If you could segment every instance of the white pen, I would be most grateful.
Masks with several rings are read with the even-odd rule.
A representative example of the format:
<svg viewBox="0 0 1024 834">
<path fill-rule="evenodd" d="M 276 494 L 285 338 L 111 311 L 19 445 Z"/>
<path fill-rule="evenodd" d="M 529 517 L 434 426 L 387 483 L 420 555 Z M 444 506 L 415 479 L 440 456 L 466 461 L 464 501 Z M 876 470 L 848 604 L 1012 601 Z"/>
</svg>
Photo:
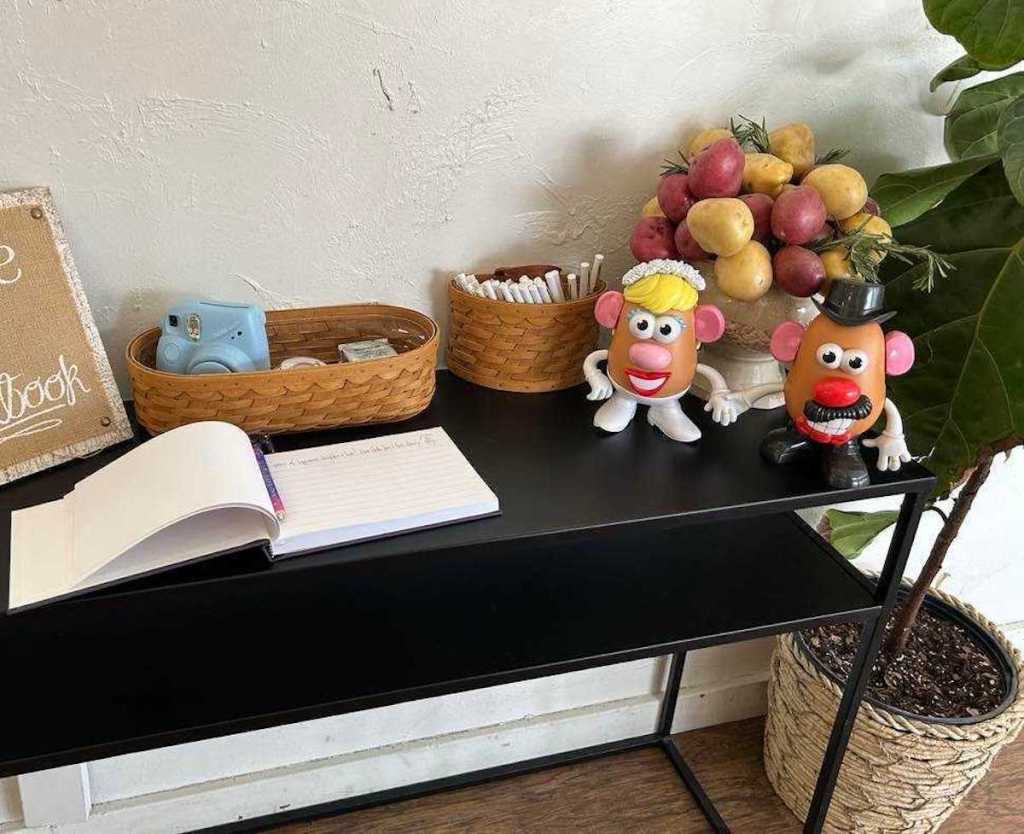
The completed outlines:
<svg viewBox="0 0 1024 834">
<path fill-rule="evenodd" d="M 599 253 L 595 255 L 590 277 L 590 284 L 591 292 L 596 288 L 605 256 Z"/>
<path fill-rule="evenodd" d="M 584 297 L 590 293 L 591 265 L 589 262 L 581 262 L 580 267 L 580 276 L 579 291 L 580 297 Z"/>
<path fill-rule="evenodd" d="M 544 303 L 554 303 L 546 283 L 542 279 L 537 276 L 534 280 L 534 284 L 541 296 Z"/>
<path fill-rule="evenodd" d="M 569 299 L 574 301 L 579 299 L 577 277 L 574 273 L 570 273 L 567 279 Z"/>
<path fill-rule="evenodd" d="M 558 270 L 552 270 L 546 273 L 544 277 L 552 297 L 555 303 L 561 303 L 565 301 L 561 286 L 560 278 L 560 274 Z"/>
</svg>

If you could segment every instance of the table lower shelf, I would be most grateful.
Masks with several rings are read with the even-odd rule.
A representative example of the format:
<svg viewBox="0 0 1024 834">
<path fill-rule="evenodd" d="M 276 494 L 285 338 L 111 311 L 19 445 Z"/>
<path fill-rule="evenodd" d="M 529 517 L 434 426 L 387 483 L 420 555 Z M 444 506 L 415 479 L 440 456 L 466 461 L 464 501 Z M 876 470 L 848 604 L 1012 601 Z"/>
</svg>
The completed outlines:
<svg viewBox="0 0 1024 834">
<path fill-rule="evenodd" d="M 793 515 L 788 513 L 719 523 L 640 529 L 627 526 L 595 530 L 552 546 L 520 541 L 354 562 L 331 562 L 304 571 L 281 566 L 228 578 L 86 598 L 0 619 L 0 658 L 19 678 L 6 694 L 8 714 L 23 717 L 0 737 L 0 776 L 191 741 L 432 696 L 780 632 L 838 619 L 868 619 L 878 613 L 869 584 Z"/>
</svg>

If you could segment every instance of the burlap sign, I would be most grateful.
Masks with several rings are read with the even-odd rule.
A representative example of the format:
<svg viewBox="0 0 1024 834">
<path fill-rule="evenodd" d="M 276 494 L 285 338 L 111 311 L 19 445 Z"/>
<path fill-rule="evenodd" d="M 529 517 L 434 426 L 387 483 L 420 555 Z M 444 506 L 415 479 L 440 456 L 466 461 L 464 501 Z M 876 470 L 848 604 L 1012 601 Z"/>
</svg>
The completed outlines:
<svg viewBox="0 0 1024 834">
<path fill-rule="evenodd" d="M 40 188 L 0 194 L 0 485 L 131 437 L 131 430 L 48 189 Z"/>
</svg>

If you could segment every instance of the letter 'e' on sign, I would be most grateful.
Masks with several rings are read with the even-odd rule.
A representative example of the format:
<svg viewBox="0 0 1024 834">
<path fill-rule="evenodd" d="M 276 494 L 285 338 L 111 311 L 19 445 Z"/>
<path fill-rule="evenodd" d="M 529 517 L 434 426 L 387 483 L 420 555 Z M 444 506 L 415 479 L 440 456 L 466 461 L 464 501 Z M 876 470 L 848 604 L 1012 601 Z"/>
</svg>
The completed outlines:
<svg viewBox="0 0 1024 834">
<path fill-rule="evenodd" d="M 0 194 L 0 484 L 93 452 L 133 436 L 102 345 L 48 189 L 40 188 Z"/>
</svg>

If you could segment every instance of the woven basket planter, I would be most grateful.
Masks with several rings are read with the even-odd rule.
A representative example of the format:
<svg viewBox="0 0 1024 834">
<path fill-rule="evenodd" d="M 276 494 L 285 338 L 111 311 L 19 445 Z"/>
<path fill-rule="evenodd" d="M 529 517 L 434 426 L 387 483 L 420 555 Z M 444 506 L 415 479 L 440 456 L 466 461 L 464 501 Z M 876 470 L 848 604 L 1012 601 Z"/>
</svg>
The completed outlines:
<svg viewBox="0 0 1024 834">
<path fill-rule="evenodd" d="M 452 373 L 472 383 L 495 389 L 520 392 L 547 392 L 573 387 L 583 382 L 582 364 L 587 355 L 596 348 L 599 330 L 594 315 L 594 306 L 605 286 L 600 280 L 595 291 L 581 300 L 552 304 L 516 304 L 474 296 L 449 283 L 450 315 L 447 364 Z M 508 270 L 508 275 L 531 274 L 551 267 L 525 267 Z M 490 275 L 481 275 L 479 280 L 487 280 Z"/>
<path fill-rule="evenodd" d="M 1002 655 L 1012 690 L 1001 708 L 976 720 L 928 721 L 865 700 L 858 713 L 827 818 L 825 832 L 860 832 L 878 834 L 935 832 L 988 770 L 997 751 L 1016 737 L 1024 722 L 1024 700 L 1019 683 L 1023 671 L 1019 654 L 1001 631 L 971 607 L 946 594 L 935 592 L 926 603 L 935 613 L 952 610 L 953 618 L 987 633 L 986 642 Z M 771 663 L 764 751 L 766 773 L 777 794 L 799 819 L 805 821 L 823 754 L 841 696 L 840 684 L 810 655 L 798 633 L 779 636 Z"/>
<path fill-rule="evenodd" d="M 155 370 L 155 353 L 160 331 L 154 328 L 135 337 L 126 348 L 137 420 L 153 435 L 200 420 L 221 420 L 235 424 L 249 433 L 281 433 L 400 421 L 415 416 L 428 406 L 434 393 L 438 334 L 436 323 L 426 315 L 400 307 L 372 304 L 268 311 L 266 325 L 273 367 L 288 356 L 310 356 L 332 363 L 319 367 L 224 374 L 182 375 Z M 399 352 L 397 356 L 356 363 L 338 363 L 338 343 L 385 336 Z"/>
</svg>

